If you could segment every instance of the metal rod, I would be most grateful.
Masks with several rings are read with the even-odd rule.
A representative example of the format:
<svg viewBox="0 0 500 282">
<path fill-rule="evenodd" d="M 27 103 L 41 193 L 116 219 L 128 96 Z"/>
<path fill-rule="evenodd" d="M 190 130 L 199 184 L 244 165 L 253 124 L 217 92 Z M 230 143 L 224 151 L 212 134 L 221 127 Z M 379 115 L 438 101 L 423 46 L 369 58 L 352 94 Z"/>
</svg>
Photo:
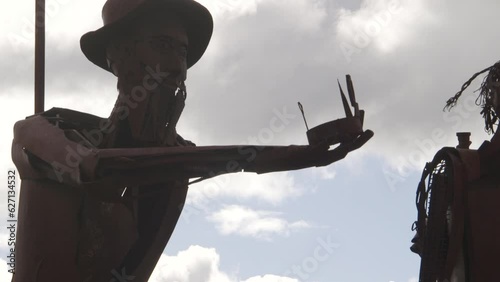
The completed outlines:
<svg viewBox="0 0 500 282">
<path fill-rule="evenodd" d="M 299 101 L 298 104 L 298 105 L 303 117 L 307 131 L 309 131 L 309 129 L 305 116 L 304 110 L 302 105 Z"/>
<path fill-rule="evenodd" d="M 351 104 L 354 108 L 354 116 L 358 117 L 360 116 L 360 112 L 358 103 L 356 102 L 355 93 L 352 80 L 350 75 L 346 75 L 347 86 L 348 88 L 348 92 Z"/>
<path fill-rule="evenodd" d="M 45 0 L 35 0 L 36 7 L 35 12 L 35 78 L 35 114 L 39 113 L 44 111 L 44 103 L 45 97 L 44 93 L 45 83 Z"/>
<path fill-rule="evenodd" d="M 352 117 L 353 117 L 353 115 L 350 108 L 349 104 L 341 86 L 339 81 L 337 80 L 343 104 L 344 110 L 347 118 Z"/>
</svg>

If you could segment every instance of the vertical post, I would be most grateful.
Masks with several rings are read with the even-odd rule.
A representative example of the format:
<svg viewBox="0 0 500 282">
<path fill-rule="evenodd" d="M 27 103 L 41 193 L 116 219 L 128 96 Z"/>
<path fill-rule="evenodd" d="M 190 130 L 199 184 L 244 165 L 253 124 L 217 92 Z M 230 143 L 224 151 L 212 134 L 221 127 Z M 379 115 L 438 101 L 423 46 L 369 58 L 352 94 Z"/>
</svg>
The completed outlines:
<svg viewBox="0 0 500 282">
<path fill-rule="evenodd" d="M 35 85 L 35 114 L 39 113 L 44 111 L 44 107 L 45 69 L 45 0 L 35 0 L 36 7 L 35 12 Z"/>
</svg>

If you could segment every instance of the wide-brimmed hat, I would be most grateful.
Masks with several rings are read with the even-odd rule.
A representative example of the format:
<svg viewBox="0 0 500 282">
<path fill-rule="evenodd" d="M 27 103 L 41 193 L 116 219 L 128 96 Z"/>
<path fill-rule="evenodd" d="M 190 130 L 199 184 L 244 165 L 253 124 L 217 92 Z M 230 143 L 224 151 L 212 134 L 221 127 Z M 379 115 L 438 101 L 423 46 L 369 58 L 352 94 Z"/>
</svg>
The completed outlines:
<svg viewBox="0 0 500 282">
<path fill-rule="evenodd" d="M 108 71 L 113 72 L 109 68 L 106 56 L 106 49 L 114 35 L 126 33 L 128 25 L 132 22 L 140 22 L 141 18 L 147 17 L 153 13 L 160 13 L 164 10 L 166 15 L 174 13 L 180 20 L 185 29 L 189 40 L 187 62 L 187 68 L 191 67 L 201 58 L 207 47 L 211 37 L 213 29 L 213 20 L 209 11 L 203 6 L 197 2 L 192 0 L 107 0 L 103 8 L 102 15 L 104 26 L 97 30 L 84 34 L 81 38 L 80 43 L 82 51 L 89 60 L 100 67 Z"/>
</svg>

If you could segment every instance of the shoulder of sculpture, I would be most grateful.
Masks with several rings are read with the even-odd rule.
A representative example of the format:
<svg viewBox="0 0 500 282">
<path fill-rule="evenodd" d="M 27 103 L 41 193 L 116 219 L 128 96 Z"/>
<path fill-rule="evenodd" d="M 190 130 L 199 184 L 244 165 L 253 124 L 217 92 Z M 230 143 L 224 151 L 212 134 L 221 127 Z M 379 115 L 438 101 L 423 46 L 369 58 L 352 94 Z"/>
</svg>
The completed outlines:
<svg viewBox="0 0 500 282">
<path fill-rule="evenodd" d="M 53 108 L 40 114 L 52 123 L 59 123 L 60 127 L 69 128 L 79 129 L 84 128 L 98 128 L 100 123 L 104 120 L 103 118 L 90 114 L 69 109 L 61 108 Z"/>
<path fill-rule="evenodd" d="M 16 122 L 14 129 L 15 132 L 27 127 L 32 127 L 32 125 L 42 126 L 54 125 L 62 129 L 74 129 L 78 130 L 87 129 L 98 128 L 102 122 L 105 119 L 94 115 L 69 109 L 55 107 L 44 112 L 27 117 L 23 120 Z"/>
<path fill-rule="evenodd" d="M 22 120 L 17 121 L 14 125 L 14 140 L 19 139 L 19 136 L 23 135 L 33 135 L 38 133 L 39 132 L 43 132 L 44 128 L 44 124 L 48 124 L 46 119 L 42 116 L 40 114 L 36 114 L 38 115 L 29 116 Z"/>
<path fill-rule="evenodd" d="M 23 168 L 25 177 L 35 169 L 40 172 L 38 177 L 47 177 L 68 183 L 79 183 L 81 173 L 88 175 L 95 165 L 97 156 L 95 152 L 75 141 L 79 138 L 83 140 L 75 131 L 98 125 L 101 118 L 71 110 L 54 108 L 45 112 L 28 117 L 25 119 L 17 122 L 14 126 L 14 138 L 12 146 L 12 155 L 15 165 Z M 59 177 L 54 177 L 54 169 L 57 173 L 61 171 L 68 172 L 70 178 L 65 180 L 60 180 Z M 70 158 L 75 151 L 78 157 L 75 162 Z M 72 164 L 70 167 L 68 163 Z"/>
<path fill-rule="evenodd" d="M 54 117 L 59 116 L 69 118 L 73 117 L 74 118 L 80 118 L 92 120 L 93 119 L 101 119 L 100 117 L 90 114 L 74 110 L 63 108 L 54 107 L 40 114 L 40 115 L 48 117 Z"/>
</svg>

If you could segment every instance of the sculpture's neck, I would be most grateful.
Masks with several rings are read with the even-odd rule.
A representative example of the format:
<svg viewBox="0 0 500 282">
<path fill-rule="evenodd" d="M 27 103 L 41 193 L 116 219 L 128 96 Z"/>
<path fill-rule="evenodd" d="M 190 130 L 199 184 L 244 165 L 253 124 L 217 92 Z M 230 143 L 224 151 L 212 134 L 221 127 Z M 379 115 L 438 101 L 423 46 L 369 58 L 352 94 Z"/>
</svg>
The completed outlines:
<svg viewBox="0 0 500 282">
<path fill-rule="evenodd" d="M 106 139 L 106 147 L 139 147 L 156 146 L 165 144 L 166 132 L 166 127 L 170 120 L 172 113 L 176 109 L 175 100 L 175 90 L 161 85 L 156 84 L 156 87 L 151 87 L 154 83 L 147 84 L 141 83 L 119 83 L 119 95 L 109 119 L 114 129 Z"/>
</svg>

